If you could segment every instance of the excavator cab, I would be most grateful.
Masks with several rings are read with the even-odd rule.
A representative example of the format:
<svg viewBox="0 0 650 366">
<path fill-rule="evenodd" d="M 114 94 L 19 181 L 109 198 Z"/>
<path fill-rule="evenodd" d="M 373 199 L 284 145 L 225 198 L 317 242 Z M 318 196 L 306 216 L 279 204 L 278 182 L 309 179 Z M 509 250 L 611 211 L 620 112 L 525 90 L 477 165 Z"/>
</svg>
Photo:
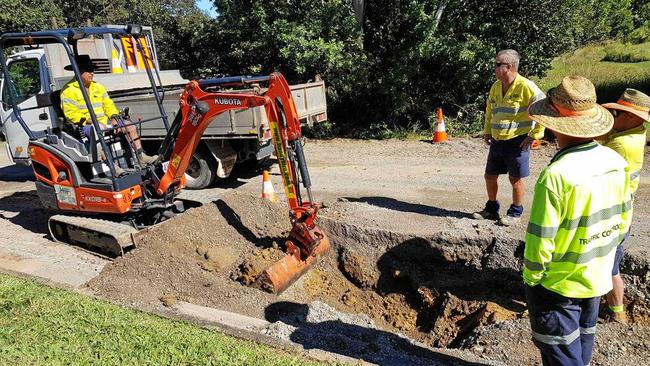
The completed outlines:
<svg viewBox="0 0 650 366">
<path fill-rule="evenodd" d="M 184 211 L 183 205 L 170 199 L 165 202 L 152 202 L 145 196 L 143 178 L 147 170 L 138 165 L 134 145 L 126 135 L 109 128 L 102 129 L 94 110 L 86 88 L 80 88 L 90 117 L 86 124 L 91 126 L 91 133 L 86 136 L 81 131 L 81 127 L 68 123 L 61 107 L 60 90 L 48 90 L 36 96 L 37 108 L 50 107 L 54 114 L 56 123 L 44 130 L 33 131 L 23 117 L 23 113 L 29 116 L 28 109 L 21 108 L 20 97 L 15 92 L 16 88 L 5 87 L 6 98 L 16 123 L 20 125 L 29 138 L 28 152 L 36 179 L 37 192 L 44 207 L 64 212 L 107 215 L 114 221 L 131 222 L 133 231 L 170 215 L 141 215 L 139 211 L 152 205 L 157 205 L 178 212 Z M 127 38 L 137 40 L 132 43 L 145 61 L 150 53 L 141 46 L 147 43 L 138 41 L 142 34 L 142 26 L 130 25 L 123 27 L 92 27 L 20 33 L 5 33 L 0 36 L 0 49 L 4 50 L 13 47 L 36 49 L 56 44 L 68 60 L 73 73 L 73 78 L 82 86 L 81 72 L 76 60 L 79 55 L 78 43 L 85 39 L 110 34 L 113 39 Z M 50 230 L 53 237 L 58 240 L 81 243 L 110 255 L 119 255 L 133 246 L 131 238 L 113 239 L 110 232 L 98 233 L 94 230 L 84 231 L 83 224 L 73 224 L 65 215 L 55 215 L 50 220 Z M 153 62 L 144 62 L 146 74 L 150 82 L 152 94 L 155 98 L 160 114 L 146 121 L 130 122 L 121 115 L 114 116 L 122 125 L 142 123 L 154 120 L 162 120 L 165 128 L 169 129 L 168 119 L 161 101 L 165 93 L 154 81 L 159 80 L 157 68 L 151 66 Z M 5 85 L 14 86 L 5 58 L 4 52 L 0 52 L 0 61 Z M 116 167 L 122 168 L 126 174 L 116 175 Z M 116 229 L 107 224 L 105 232 Z"/>
</svg>

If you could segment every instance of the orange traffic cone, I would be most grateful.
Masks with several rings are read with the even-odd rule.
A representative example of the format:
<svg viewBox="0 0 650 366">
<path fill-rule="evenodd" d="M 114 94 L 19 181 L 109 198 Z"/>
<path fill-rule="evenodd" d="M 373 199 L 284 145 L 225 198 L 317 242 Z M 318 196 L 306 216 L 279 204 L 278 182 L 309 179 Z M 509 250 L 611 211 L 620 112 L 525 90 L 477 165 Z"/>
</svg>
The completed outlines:
<svg viewBox="0 0 650 366">
<path fill-rule="evenodd" d="M 441 142 L 445 142 L 447 139 L 447 135 L 444 121 L 443 117 L 442 108 L 437 108 L 437 119 L 434 127 L 434 131 L 432 139 L 432 142 L 436 143 Z"/>
<path fill-rule="evenodd" d="M 263 174 L 263 191 L 260 198 L 264 198 L 270 200 L 270 201 L 275 203 L 278 199 L 273 187 L 273 186 L 270 180 L 270 176 L 268 171 L 264 169 Z"/>
</svg>

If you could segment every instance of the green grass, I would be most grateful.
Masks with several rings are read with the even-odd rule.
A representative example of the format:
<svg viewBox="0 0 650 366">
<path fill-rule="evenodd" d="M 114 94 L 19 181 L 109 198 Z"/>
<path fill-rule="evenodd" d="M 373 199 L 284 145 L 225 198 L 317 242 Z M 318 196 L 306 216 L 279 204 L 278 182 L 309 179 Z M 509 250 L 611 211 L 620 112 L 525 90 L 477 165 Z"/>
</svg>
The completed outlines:
<svg viewBox="0 0 650 366">
<path fill-rule="evenodd" d="M 611 41 L 605 43 L 587 46 L 572 52 L 561 55 L 552 62 L 552 68 L 544 78 L 535 80 L 541 88 L 545 91 L 559 84 L 563 77 L 569 75 L 581 75 L 590 79 L 595 84 L 600 103 L 615 101 L 625 88 L 629 87 L 650 93 L 650 42 L 639 44 L 627 44 Z M 619 62 L 605 61 L 606 59 L 624 61 L 641 61 L 639 62 Z"/>
<path fill-rule="evenodd" d="M 172 321 L 148 314 L 116 306 L 68 291 L 50 288 L 35 282 L 0 274 L 0 364 L 5 365 L 256 365 L 314 365 L 318 363 L 258 344 L 233 338 L 216 331 L 206 330 L 186 322 Z"/>
</svg>

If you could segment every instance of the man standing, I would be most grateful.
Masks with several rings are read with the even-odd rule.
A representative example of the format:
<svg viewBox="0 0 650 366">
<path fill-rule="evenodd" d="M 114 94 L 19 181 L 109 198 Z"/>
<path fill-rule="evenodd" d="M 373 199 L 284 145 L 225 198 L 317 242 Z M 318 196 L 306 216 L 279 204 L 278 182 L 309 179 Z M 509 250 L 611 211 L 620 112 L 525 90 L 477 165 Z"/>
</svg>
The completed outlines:
<svg viewBox="0 0 650 366">
<path fill-rule="evenodd" d="M 595 88 L 588 79 L 578 76 L 570 76 L 563 79 L 560 85 L 548 91 L 548 97 L 531 105 L 528 111 L 531 119 L 551 130 L 556 136 L 560 150 L 541 173 L 536 183 L 530 219 L 525 238 L 524 265 L 523 276 L 534 345 L 540 349 L 544 365 L 588 365 L 592 356 L 600 297 L 612 289 L 611 274 L 616 248 L 629 229 L 632 213 L 628 163 L 612 150 L 596 143 L 593 138 L 609 131 L 613 124 L 613 117 L 606 109 L 596 104 Z"/>
<path fill-rule="evenodd" d="M 527 107 L 534 102 L 543 98 L 544 94 L 533 82 L 520 75 L 518 71 L 520 56 L 515 50 L 501 50 L 496 56 L 495 69 L 496 82 L 491 87 L 487 101 L 484 134 L 484 140 L 490 147 L 484 176 L 488 195 L 488 200 L 483 210 L 472 214 L 477 219 L 499 219 L 500 204 L 497 200 L 498 186 L 498 176 L 507 173 L 513 190 L 512 197 L 512 203 L 505 217 L 500 219 L 500 223 L 507 226 L 519 221 L 523 212 L 524 183 L 522 179 L 529 175 L 529 155 L 532 142 L 543 137 L 543 127 L 537 126 L 528 118 Z"/>
<path fill-rule="evenodd" d="M 630 176 L 630 189 L 633 196 L 638 187 L 640 179 L 640 172 L 643 165 L 644 151 L 646 140 L 646 129 L 643 122 L 650 122 L 650 96 L 634 89 L 627 89 L 616 103 L 610 103 L 602 105 L 614 115 L 614 125 L 612 131 L 602 139 L 603 145 L 612 149 L 621 155 L 629 164 Z M 623 307 L 624 284 L 620 274 L 620 263 L 624 253 L 623 241 L 616 249 L 615 261 L 612 273 L 613 290 L 608 293 L 606 297 L 611 320 L 622 323 L 627 323 L 627 317 Z"/>
<path fill-rule="evenodd" d="M 89 55 L 80 55 L 75 58 L 81 75 L 83 86 L 87 90 L 93 110 L 102 129 L 108 128 L 108 123 L 123 130 L 127 133 L 134 143 L 138 159 L 141 165 L 145 165 L 153 163 L 158 156 L 151 157 L 145 154 L 142 148 L 139 135 L 133 125 L 122 127 L 117 126 L 118 122 L 113 116 L 119 113 L 114 103 L 109 96 L 104 86 L 94 81 L 94 66 Z M 79 83 L 74 78 L 62 88 L 61 95 L 61 106 L 67 122 L 82 125 L 84 134 L 88 137 L 92 132 L 92 125 L 89 112 L 86 105 Z M 64 69 L 72 71 L 72 66 L 68 65 Z M 122 169 L 116 166 L 119 173 L 123 173 Z"/>
</svg>

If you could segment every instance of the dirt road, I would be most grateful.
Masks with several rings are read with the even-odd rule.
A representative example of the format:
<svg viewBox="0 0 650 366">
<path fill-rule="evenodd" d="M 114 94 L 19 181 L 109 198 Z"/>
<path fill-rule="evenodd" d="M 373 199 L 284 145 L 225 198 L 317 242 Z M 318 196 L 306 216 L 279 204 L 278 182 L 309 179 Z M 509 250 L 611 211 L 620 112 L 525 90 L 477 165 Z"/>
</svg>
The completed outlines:
<svg viewBox="0 0 650 366">
<path fill-rule="evenodd" d="M 535 362 L 536 353 L 527 339 L 525 312 L 517 287 L 520 250 L 530 205 L 534 180 L 556 151 L 551 145 L 534 152 L 525 203 L 525 217 L 520 224 L 508 228 L 469 218 L 471 212 L 481 209 L 486 199 L 482 177 L 487 149 L 479 139 L 454 139 L 438 146 L 422 141 L 362 141 L 338 139 L 331 141 L 308 141 L 305 147 L 316 201 L 323 201 L 322 225 L 330 231 L 335 246 L 332 255 L 279 299 L 289 303 L 321 300 L 338 311 L 363 314 L 373 320 L 376 328 L 391 331 L 383 339 L 398 343 L 392 332 L 399 332 L 428 345 L 462 347 L 472 350 L 454 356 L 468 361 L 473 354 L 488 363 L 495 361 L 513 365 Z M 0 267 L 51 278 L 56 273 L 55 281 L 80 286 L 104 270 L 89 288 L 118 302 L 145 307 L 160 306 L 159 298 L 164 295 L 263 318 L 274 299 L 236 284 L 244 276 L 236 260 L 210 261 L 210 248 L 225 248 L 224 243 L 236 244 L 239 252 L 227 250 L 224 259 L 251 252 L 254 258 L 265 258 L 272 242 L 286 229 L 284 221 L 262 217 L 279 211 L 254 202 L 261 189 L 261 179 L 256 173 L 242 172 L 243 177 L 225 182 L 225 187 L 189 193 L 209 202 L 222 197 L 221 203 L 185 217 L 181 228 L 161 230 L 158 237 L 180 242 L 171 255 L 145 254 L 156 248 L 151 246 L 108 265 L 105 261 L 77 249 L 50 242 L 44 221 L 50 213 L 40 209 L 29 170 L 6 166 L 6 156 L 1 157 L 0 179 Z M 627 271 L 634 274 L 634 298 L 645 298 L 647 291 L 649 221 L 650 175 L 646 164 L 636 199 L 633 233 L 628 245 Z M 367 359 L 377 347 L 385 347 L 384 341 L 368 341 L 367 336 L 352 343 L 367 345 L 366 353 L 347 353 L 340 339 L 313 346 Z M 650 357 L 650 346 L 648 340 L 626 344 L 635 363 Z M 601 340 L 594 364 L 610 364 L 618 348 Z M 501 177 L 499 197 L 504 211 L 510 203 L 510 185 Z M 296 326 L 289 319 L 280 317 L 270 334 L 298 334 L 276 325 Z M 622 331 L 606 324 L 599 333 L 604 340 L 620 337 Z M 637 324 L 623 334 L 648 334 L 647 328 Z M 373 359 L 379 363 L 419 363 L 382 357 Z M 282 189 L 276 167 L 271 177 L 277 192 Z M 217 283 L 223 284 L 219 295 L 205 290 Z M 349 333 L 359 333 L 358 325 L 369 321 L 356 319 Z M 209 234 L 205 226 L 222 229 L 222 235 Z M 225 221 L 215 217 L 203 222 L 202 215 L 224 215 Z M 161 271 L 157 267 L 175 265 L 174 271 Z M 146 258 L 154 256 L 157 262 L 142 265 Z M 321 332 L 323 327 L 310 327 L 309 334 Z M 322 315 L 323 305 L 308 310 Z M 121 278 L 128 286 L 115 286 Z M 524 339 L 513 343 L 514 336 Z"/>
</svg>

